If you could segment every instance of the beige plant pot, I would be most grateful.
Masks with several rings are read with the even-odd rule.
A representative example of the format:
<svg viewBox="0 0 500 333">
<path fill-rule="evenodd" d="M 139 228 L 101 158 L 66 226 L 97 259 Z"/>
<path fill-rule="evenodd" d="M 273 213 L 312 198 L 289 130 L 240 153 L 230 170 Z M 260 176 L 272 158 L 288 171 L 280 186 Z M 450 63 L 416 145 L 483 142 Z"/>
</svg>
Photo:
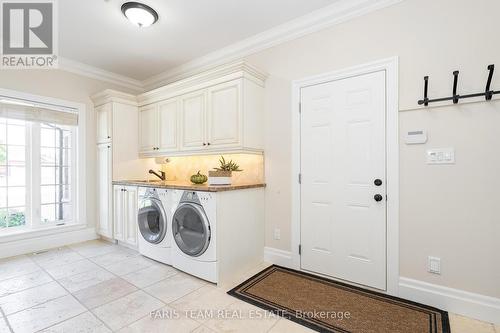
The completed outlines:
<svg viewBox="0 0 500 333">
<path fill-rule="evenodd" d="M 215 170 L 217 171 L 209 171 L 209 178 L 208 180 L 210 185 L 231 185 L 232 183 L 232 171 L 221 171 Z"/>
</svg>

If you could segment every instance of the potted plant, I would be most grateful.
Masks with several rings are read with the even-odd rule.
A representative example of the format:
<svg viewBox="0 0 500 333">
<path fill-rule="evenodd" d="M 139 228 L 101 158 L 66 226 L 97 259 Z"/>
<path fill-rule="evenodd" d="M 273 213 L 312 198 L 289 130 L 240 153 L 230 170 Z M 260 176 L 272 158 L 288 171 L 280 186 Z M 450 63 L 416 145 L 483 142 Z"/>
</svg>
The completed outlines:
<svg viewBox="0 0 500 333">
<path fill-rule="evenodd" d="M 209 171 L 209 185 L 231 185 L 232 179 L 232 172 L 239 172 L 244 171 L 240 169 L 239 165 L 231 160 L 228 163 L 225 159 L 223 155 L 219 161 L 220 165 L 218 168 L 214 168 L 214 171 Z"/>
</svg>

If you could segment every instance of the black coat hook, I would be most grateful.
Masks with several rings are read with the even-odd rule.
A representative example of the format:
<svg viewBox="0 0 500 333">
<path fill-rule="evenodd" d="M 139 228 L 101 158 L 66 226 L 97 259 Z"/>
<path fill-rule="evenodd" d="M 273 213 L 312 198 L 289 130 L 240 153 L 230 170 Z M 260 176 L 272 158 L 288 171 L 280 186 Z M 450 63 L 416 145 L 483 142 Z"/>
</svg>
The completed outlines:
<svg viewBox="0 0 500 333">
<path fill-rule="evenodd" d="M 458 79 L 459 71 L 454 71 L 453 74 L 454 78 L 453 89 L 453 103 L 456 104 L 457 104 L 460 98 L 460 97 L 461 96 L 457 95 L 457 91 Z"/>
<path fill-rule="evenodd" d="M 460 99 L 463 99 L 476 97 L 480 97 L 484 96 L 487 101 L 492 100 L 493 95 L 500 94 L 500 91 L 494 91 L 490 89 L 491 83 L 493 77 L 494 69 L 494 65 L 492 64 L 487 67 L 489 73 L 488 78 L 486 86 L 485 92 L 481 93 L 476 93 L 464 95 L 460 95 L 457 93 L 458 85 L 459 70 L 453 72 L 454 79 L 453 84 L 453 95 L 450 97 L 439 98 L 433 99 L 429 99 L 428 96 L 429 77 L 427 76 L 424 77 L 424 98 L 417 103 L 420 105 L 428 106 L 429 103 L 447 101 L 451 100 L 454 104 L 458 103 Z"/>
</svg>

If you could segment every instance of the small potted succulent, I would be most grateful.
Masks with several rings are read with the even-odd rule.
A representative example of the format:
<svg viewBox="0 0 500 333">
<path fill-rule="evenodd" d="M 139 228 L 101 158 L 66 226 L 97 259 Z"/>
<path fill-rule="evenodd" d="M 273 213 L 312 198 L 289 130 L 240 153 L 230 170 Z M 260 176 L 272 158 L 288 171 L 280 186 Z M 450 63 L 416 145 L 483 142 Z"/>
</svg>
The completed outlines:
<svg viewBox="0 0 500 333">
<path fill-rule="evenodd" d="M 209 171 L 209 185 L 231 185 L 232 179 L 232 172 L 239 172 L 244 171 L 240 169 L 239 165 L 231 160 L 228 163 L 225 159 L 223 155 L 219 161 L 220 165 L 218 168 L 214 168 L 214 171 Z"/>
</svg>

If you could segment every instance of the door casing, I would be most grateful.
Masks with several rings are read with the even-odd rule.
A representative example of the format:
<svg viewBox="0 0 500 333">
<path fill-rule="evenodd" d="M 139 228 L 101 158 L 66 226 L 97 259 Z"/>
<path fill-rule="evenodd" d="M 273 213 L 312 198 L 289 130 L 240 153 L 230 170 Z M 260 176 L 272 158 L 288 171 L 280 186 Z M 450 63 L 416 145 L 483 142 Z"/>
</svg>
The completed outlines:
<svg viewBox="0 0 500 333">
<path fill-rule="evenodd" d="M 386 71 L 386 135 L 387 211 L 387 294 L 398 296 L 399 274 L 399 145 L 398 68 L 398 57 L 392 57 L 369 63 L 305 78 L 293 81 L 292 86 L 292 183 L 292 231 L 291 247 L 292 269 L 301 270 L 299 249 L 301 228 L 300 211 L 300 191 L 299 176 L 301 168 L 300 147 L 301 143 L 300 136 L 301 127 L 300 116 L 300 104 L 301 98 L 300 93 L 302 88 L 328 82 L 380 71 Z"/>
</svg>

